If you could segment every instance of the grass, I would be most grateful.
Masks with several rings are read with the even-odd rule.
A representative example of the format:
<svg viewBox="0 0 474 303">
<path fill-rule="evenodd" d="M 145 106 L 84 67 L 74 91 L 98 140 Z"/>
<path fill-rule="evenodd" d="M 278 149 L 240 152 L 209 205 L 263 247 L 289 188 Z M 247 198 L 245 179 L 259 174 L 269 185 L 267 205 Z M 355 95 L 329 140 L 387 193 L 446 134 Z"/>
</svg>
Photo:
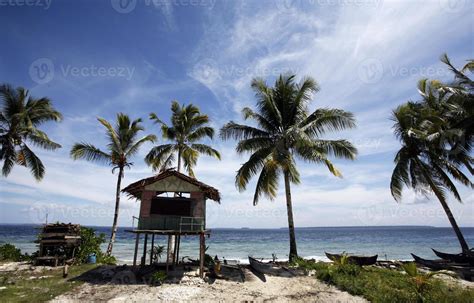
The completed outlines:
<svg viewBox="0 0 474 303">
<path fill-rule="evenodd" d="M 312 262 L 300 260 L 295 264 L 307 270 L 315 270 L 317 278 L 327 283 L 334 285 L 339 289 L 363 297 L 372 302 L 434 302 L 438 303 L 447 302 L 463 302 L 470 303 L 474 302 L 474 289 L 468 289 L 446 283 L 439 279 L 431 279 L 424 288 L 422 294 L 417 293 L 416 284 L 417 280 L 410 277 L 401 270 L 395 270 L 373 267 L 366 267 L 362 268 L 355 265 L 347 264 L 337 264 L 333 265 L 321 262 Z"/>
<path fill-rule="evenodd" d="M 88 264 L 83 265 L 73 266 L 69 268 L 69 274 L 67 278 L 62 278 L 63 272 L 62 268 L 56 268 L 46 269 L 40 272 L 35 272 L 27 270 L 17 271 L 14 274 L 10 273 L 0 273 L 0 287 L 7 287 L 0 290 L 0 302 L 45 302 L 82 284 L 84 282 L 76 281 L 70 281 L 70 279 L 78 276 L 85 272 L 94 268 L 98 265 Z"/>
</svg>

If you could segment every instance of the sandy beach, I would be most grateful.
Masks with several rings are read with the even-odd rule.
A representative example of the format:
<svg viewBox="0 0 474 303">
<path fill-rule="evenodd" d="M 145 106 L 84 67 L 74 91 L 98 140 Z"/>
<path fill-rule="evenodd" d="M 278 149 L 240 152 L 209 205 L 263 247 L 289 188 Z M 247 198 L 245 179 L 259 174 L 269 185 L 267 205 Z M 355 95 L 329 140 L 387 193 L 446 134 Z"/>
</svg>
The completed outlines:
<svg viewBox="0 0 474 303">
<path fill-rule="evenodd" d="M 313 277 L 305 276 L 286 278 L 288 277 L 265 276 L 265 282 L 253 274 L 250 270 L 245 269 L 245 283 L 223 280 L 205 281 L 189 273 L 180 279 L 161 286 L 135 285 L 117 285 L 110 283 L 102 285 L 87 283 L 71 291 L 56 298 L 50 302 L 71 302 L 90 301 L 123 302 L 168 301 L 197 301 L 201 302 L 230 301 L 248 301 L 261 302 L 265 301 L 278 302 L 359 302 L 367 302 L 365 299 L 351 295 L 319 281 Z"/>
</svg>

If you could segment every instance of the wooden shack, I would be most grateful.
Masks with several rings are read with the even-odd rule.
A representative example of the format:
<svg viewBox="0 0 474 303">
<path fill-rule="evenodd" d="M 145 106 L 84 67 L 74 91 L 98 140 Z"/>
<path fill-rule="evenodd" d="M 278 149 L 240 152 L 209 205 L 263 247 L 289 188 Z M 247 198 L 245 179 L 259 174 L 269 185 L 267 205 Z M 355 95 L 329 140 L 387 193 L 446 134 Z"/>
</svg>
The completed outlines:
<svg viewBox="0 0 474 303">
<path fill-rule="evenodd" d="M 205 236 L 210 236 L 210 230 L 206 229 L 206 202 L 207 198 L 220 204 L 220 195 L 218 190 L 191 177 L 173 170 L 167 170 L 157 175 L 134 182 L 122 190 L 130 196 L 140 201 L 140 210 L 137 228 L 128 231 L 136 234 L 136 239 L 133 265 L 137 265 L 137 259 L 140 236 L 144 234 L 144 245 L 141 265 L 145 265 L 147 252 L 148 236 L 151 235 L 151 248 L 153 248 L 156 234 L 168 236 L 168 244 L 166 265 L 167 271 L 169 265 L 176 265 L 178 261 L 181 236 L 198 236 L 200 241 L 200 272 L 202 277 L 205 246 Z M 150 265 L 152 259 L 150 254 Z"/>
<path fill-rule="evenodd" d="M 37 265 L 46 264 L 50 264 L 54 266 L 66 264 L 71 264 L 74 260 L 76 251 L 79 247 L 81 242 L 81 226 L 76 224 L 54 223 L 56 224 L 47 224 L 43 226 L 38 238 L 39 239 L 34 242 L 39 243 L 39 253 L 36 262 Z"/>
</svg>

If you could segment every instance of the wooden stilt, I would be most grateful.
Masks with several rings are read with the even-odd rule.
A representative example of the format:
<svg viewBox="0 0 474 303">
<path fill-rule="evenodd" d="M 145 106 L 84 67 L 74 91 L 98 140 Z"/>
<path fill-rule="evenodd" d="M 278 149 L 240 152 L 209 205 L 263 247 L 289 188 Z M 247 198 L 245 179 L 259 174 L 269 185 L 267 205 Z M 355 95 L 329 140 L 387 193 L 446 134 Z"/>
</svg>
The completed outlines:
<svg viewBox="0 0 474 303">
<path fill-rule="evenodd" d="M 137 261 L 137 257 L 139 241 L 140 234 L 138 233 L 136 234 L 136 238 L 134 254 L 133 266 L 136 266 Z"/>
<path fill-rule="evenodd" d="M 146 265 L 147 246 L 148 234 L 149 233 L 145 233 L 145 237 L 144 244 L 142 260 L 141 265 L 144 266 Z"/>
<path fill-rule="evenodd" d="M 178 247 L 177 245 L 178 235 L 174 235 L 175 242 L 174 245 L 173 262 L 173 269 L 176 266 L 177 262 L 177 251 Z"/>
<path fill-rule="evenodd" d="M 153 256 L 154 248 L 155 234 L 152 234 L 151 248 L 150 253 L 150 265 L 154 264 L 153 263 Z"/>
<path fill-rule="evenodd" d="M 177 259 L 176 263 L 179 264 L 179 258 L 180 242 L 181 237 L 180 233 L 177 237 L 177 246 L 176 261 Z"/>
<path fill-rule="evenodd" d="M 199 272 L 200 278 L 203 278 L 204 276 L 204 271 L 203 273 L 204 267 L 205 249 L 205 238 L 204 233 L 201 233 L 200 236 L 200 268 Z"/>
<path fill-rule="evenodd" d="M 168 273 L 169 269 L 169 262 L 170 256 L 169 251 L 170 249 L 171 235 L 168 235 L 168 241 L 167 252 L 166 267 L 166 273 Z"/>
</svg>

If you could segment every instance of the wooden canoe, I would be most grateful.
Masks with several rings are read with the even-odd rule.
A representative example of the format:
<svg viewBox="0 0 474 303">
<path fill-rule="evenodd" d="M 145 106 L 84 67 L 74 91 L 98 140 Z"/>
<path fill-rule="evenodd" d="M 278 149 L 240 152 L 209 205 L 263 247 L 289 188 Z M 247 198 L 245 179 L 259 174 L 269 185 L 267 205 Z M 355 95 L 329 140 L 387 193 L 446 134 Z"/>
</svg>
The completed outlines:
<svg viewBox="0 0 474 303">
<path fill-rule="evenodd" d="M 462 278 L 469 281 L 473 281 L 474 277 L 474 267 L 466 263 L 456 263 L 441 259 L 437 260 L 430 260 L 424 259 L 414 254 L 411 254 L 414 259 L 416 263 L 420 265 L 436 271 L 439 270 L 447 270 L 452 271 L 458 274 Z"/>
<path fill-rule="evenodd" d="M 434 270 L 445 270 L 449 269 L 449 262 L 445 260 L 432 260 L 424 259 L 414 254 L 411 254 L 415 262 L 421 265 Z"/>
<path fill-rule="evenodd" d="M 249 256 L 249 262 L 251 267 L 255 270 L 263 274 L 278 274 L 282 269 L 281 267 L 273 263 L 261 261 Z"/>
<path fill-rule="evenodd" d="M 348 262 L 354 264 L 361 266 L 370 265 L 374 265 L 377 261 L 378 255 L 370 256 L 369 256 L 348 255 Z M 335 262 L 340 260 L 343 255 L 341 254 L 333 254 L 325 252 L 327 258 Z"/>
<path fill-rule="evenodd" d="M 432 249 L 435 254 L 440 258 L 451 262 L 460 263 L 466 263 L 472 265 L 470 266 L 474 265 L 474 253 L 470 255 L 462 253 L 458 254 L 445 253 Z"/>
</svg>

